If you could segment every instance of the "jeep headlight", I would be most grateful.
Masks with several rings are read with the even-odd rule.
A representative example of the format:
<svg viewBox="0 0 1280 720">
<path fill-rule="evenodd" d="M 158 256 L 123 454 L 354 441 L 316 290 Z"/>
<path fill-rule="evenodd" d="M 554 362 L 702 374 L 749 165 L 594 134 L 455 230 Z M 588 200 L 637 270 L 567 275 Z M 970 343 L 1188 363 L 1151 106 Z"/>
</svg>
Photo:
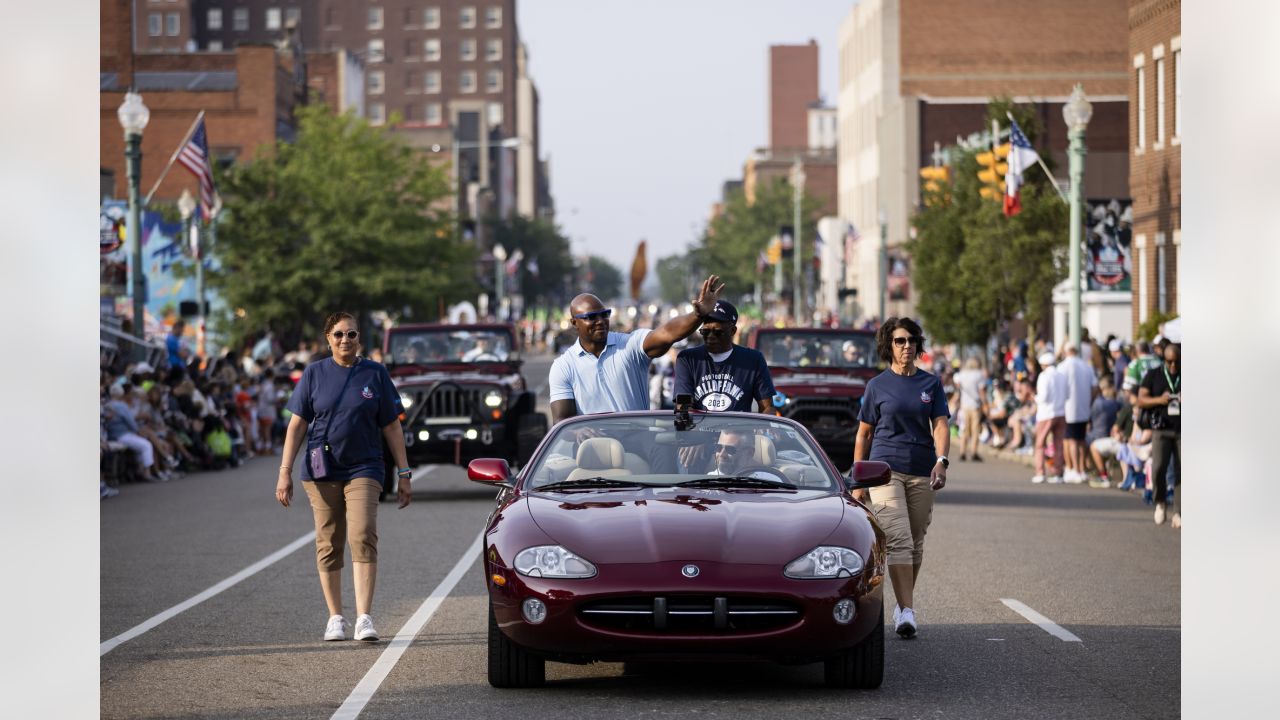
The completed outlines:
<svg viewBox="0 0 1280 720">
<path fill-rule="evenodd" d="M 784 576 L 796 579 L 820 579 L 853 577 L 859 575 L 865 566 L 859 554 L 847 548 L 836 546 L 818 546 L 804 555 L 787 564 L 784 570 Z"/>
<path fill-rule="evenodd" d="M 515 555 L 514 564 L 515 568 L 520 574 L 532 577 L 580 579 L 594 577 L 597 573 L 597 569 L 593 564 L 558 545 L 531 546 Z"/>
<path fill-rule="evenodd" d="M 407 393 L 401 392 L 400 397 L 403 409 L 408 410 L 413 404 L 413 396 Z"/>
<path fill-rule="evenodd" d="M 490 391 L 484 396 L 483 401 L 487 407 L 494 408 L 499 407 L 503 401 L 503 395 L 497 391 Z"/>
</svg>

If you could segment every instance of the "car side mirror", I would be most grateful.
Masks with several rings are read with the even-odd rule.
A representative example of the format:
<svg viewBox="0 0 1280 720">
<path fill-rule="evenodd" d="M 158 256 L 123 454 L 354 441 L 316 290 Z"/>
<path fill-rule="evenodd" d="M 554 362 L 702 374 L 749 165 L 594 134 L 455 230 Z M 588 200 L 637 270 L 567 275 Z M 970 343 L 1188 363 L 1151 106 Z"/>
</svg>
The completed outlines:
<svg viewBox="0 0 1280 720">
<path fill-rule="evenodd" d="M 891 470 L 888 464 L 882 461 L 855 461 L 846 480 L 847 489 L 852 490 L 882 486 L 888 484 L 891 479 Z"/>
<path fill-rule="evenodd" d="M 505 459 L 493 458 L 481 458 L 470 461 L 467 470 L 469 480 L 483 484 L 509 486 L 513 485 L 509 463 Z"/>
</svg>

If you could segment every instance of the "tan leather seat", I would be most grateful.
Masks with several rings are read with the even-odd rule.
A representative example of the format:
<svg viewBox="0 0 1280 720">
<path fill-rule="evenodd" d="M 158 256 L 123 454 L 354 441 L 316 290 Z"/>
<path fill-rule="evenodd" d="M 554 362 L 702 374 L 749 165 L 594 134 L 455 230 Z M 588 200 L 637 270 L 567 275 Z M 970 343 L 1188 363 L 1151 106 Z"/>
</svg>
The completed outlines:
<svg viewBox="0 0 1280 720">
<path fill-rule="evenodd" d="M 624 467 L 624 450 L 622 444 L 615 438 L 598 437 L 585 440 L 580 444 L 577 454 L 577 468 L 568 474 L 567 480 L 573 480 L 592 477 L 614 477 L 631 475 L 633 472 Z"/>
<path fill-rule="evenodd" d="M 623 460 L 623 467 L 632 473 L 630 474 L 649 474 L 651 471 L 649 463 L 644 459 L 635 453 L 625 452 Z"/>
<path fill-rule="evenodd" d="M 772 439 L 764 435 L 755 435 L 754 438 L 755 443 L 752 463 L 756 465 L 773 466 L 776 460 L 776 450 L 775 445 Z"/>
</svg>

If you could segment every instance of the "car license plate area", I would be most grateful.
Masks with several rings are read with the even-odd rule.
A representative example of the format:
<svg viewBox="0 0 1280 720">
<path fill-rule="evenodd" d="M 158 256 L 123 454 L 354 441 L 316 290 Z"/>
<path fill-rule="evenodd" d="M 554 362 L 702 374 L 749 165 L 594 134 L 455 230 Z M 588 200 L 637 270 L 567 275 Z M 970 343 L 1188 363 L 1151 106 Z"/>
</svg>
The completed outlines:
<svg viewBox="0 0 1280 720">
<path fill-rule="evenodd" d="M 609 630 L 663 634 L 714 633 L 754 633 L 786 627 L 801 619 L 801 611 L 796 605 L 772 599 L 726 596 L 657 596 L 620 598 L 588 602 L 579 607 L 578 614 L 584 624 Z"/>
</svg>

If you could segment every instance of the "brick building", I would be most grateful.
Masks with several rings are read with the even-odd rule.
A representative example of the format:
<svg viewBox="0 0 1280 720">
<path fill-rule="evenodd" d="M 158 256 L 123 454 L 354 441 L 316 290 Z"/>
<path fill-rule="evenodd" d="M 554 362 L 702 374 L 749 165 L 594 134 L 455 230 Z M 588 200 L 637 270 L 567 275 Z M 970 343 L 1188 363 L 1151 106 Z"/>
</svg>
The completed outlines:
<svg viewBox="0 0 1280 720">
<path fill-rule="evenodd" d="M 769 47 L 769 146 L 776 155 L 793 154 L 808 148 L 809 125 L 808 110 L 811 104 L 820 101 L 819 80 L 819 53 L 816 41 L 811 39 L 806 45 L 774 45 Z"/>
<path fill-rule="evenodd" d="M 191 10 L 192 0 L 133 0 L 133 15 L 134 21 L 133 42 L 137 52 L 145 53 L 158 52 L 187 52 L 195 49 L 192 44 L 194 31 L 191 20 Z"/>
<path fill-rule="evenodd" d="M 1137 337 L 1137 327 L 1154 313 L 1179 313 L 1182 306 L 1178 273 L 1181 257 L 1181 77 L 1180 0 L 1128 0 L 1129 95 L 1130 194 L 1133 202 L 1133 337 Z"/>
<path fill-rule="evenodd" d="M 1125 0 L 1078 0 L 1028 3 L 988 0 L 949 4 L 935 0 L 864 0 L 853 8 L 840 27 L 839 156 L 839 215 L 859 230 L 855 256 L 846 261 L 846 285 L 858 288 L 859 303 L 848 311 L 854 320 L 878 314 L 882 257 L 879 236 L 886 236 L 887 256 L 906 259 L 901 247 L 910 237 L 910 219 L 920 199 L 918 169 L 931 163 L 935 148 L 955 145 L 957 137 L 991 129 L 984 117 L 989 100 L 1000 95 L 1034 106 L 1046 130 L 1038 140 L 1040 153 L 1055 160 L 1057 179 L 1065 182 L 1067 137 L 1061 110 L 1075 83 L 1082 83 L 1095 112 L 1087 133 L 1086 198 L 1124 198 L 1128 196 L 1128 69 Z M 885 301 L 885 315 L 915 314 L 914 293 L 908 290 Z"/>
</svg>

